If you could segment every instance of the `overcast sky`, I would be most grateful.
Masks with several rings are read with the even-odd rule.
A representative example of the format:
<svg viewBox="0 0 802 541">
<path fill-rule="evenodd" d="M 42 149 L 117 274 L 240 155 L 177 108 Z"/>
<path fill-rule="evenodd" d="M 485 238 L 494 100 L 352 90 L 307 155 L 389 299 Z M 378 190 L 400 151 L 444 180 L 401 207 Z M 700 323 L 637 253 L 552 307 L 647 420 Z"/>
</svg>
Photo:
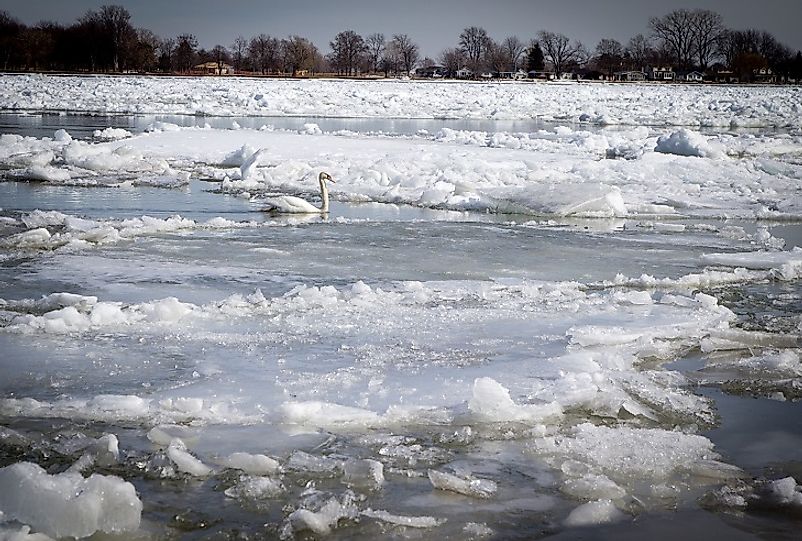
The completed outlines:
<svg viewBox="0 0 802 541">
<path fill-rule="evenodd" d="M 461 29 L 472 25 L 484 27 L 496 41 L 512 34 L 527 42 L 541 29 L 556 31 L 581 41 L 592 50 L 600 38 L 616 38 L 624 44 L 635 34 L 648 32 L 648 19 L 678 8 L 704 8 L 719 11 L 728 27 L 766 29 L 794 50 L 802 50 L 802 0 L 441 0 L 55 0 L 0 0 L 0 7 L 30 26 L 45 19 L 69 25 L 87 11 L 108 4 L 123 5 L 131 13 L 134 26 L 148 28 L 162 37 L 173 37 L 183 33 L 195 33 L 202 47 L 210 48 L 217 44 L 229 46 L 238 35 L 249 38 L 261 33 L 282 37 L 297 34 L 308 38 L 325 53 L 329 50 L 328 44 L 339 31 L 350 29 L 364 36 L 376 32 L 384 33 L 388 39 L 395 33 L 406 33 L 420 46 L 422 55 L 436 58 L 443 49 L 456 46 Z"/>
</svg>

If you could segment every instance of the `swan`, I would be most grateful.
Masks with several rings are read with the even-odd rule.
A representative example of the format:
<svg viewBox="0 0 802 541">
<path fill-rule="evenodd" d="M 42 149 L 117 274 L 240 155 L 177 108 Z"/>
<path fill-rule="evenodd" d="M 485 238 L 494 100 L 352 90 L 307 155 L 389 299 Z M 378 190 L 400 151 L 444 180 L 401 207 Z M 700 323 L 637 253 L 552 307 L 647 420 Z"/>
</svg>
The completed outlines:
<svg viewBox="0 0 802 541">
<path fill-rule="evenodd" d="M 320 208 L 301 198 L 293 196 L 282 196 L 264 200 L 269 206 L 263 210 L 271 213 L 288 214 L 326 214 L 329 210 L 329 195 L 326 181 L 335 182 L 327 172 L 320 172 L 318 178 L 320 186 L 321 198 L 322 202 Z"/>
</svg>

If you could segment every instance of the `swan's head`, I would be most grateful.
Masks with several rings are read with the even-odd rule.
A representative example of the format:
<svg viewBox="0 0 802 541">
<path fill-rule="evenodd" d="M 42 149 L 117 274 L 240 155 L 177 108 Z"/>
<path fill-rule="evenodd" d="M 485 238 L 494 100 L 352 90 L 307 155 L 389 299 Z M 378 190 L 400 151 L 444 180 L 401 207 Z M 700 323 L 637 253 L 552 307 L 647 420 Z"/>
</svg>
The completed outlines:
<svg viewBox="0 0 802 541">
<path fill-rule="evenodd" d="M 319 177 L 319 181 L 323 182 L 324 181 L 329 181 L 333 183 L 336 183 L 333 179 L 328 173 L 324 172 L 320 172 Z"/>
</svg>

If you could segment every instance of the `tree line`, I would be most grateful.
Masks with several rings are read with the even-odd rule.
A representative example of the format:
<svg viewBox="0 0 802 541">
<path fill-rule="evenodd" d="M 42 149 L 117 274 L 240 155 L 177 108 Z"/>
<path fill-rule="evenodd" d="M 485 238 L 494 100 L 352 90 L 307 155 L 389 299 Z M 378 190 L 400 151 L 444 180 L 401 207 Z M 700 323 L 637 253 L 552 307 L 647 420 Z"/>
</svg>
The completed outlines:
<svg viewBox="0 0 802 541">
<path fill-rule="evenodd" d="M 495 41 L 482 27 L 474 26 L 462 30 L 455 45 L 442 51 L 436 59 L 421 56 L 419 47 L 409 35 L 373 33 L 364 37 L 352 30 L 340 31 L 328 44 L 330 51 L 326 56 L 307 38 L 295 34 L 282 39 L 262 33 L 249 39 L 238 35 L 229 46 L 217 45 L 210 49 L 201 48 L 195 35 L 187 33 L 163 39 L 147 29 L 133 27 L 130 12 L 121 6 L 107 5 L 86 13 L 67 26 L 45 20 L 29 27 L 4 11 L 0 11 L 0 66 L 3 70 L 191 73 L 196 65 L 212 62 L 220 74 L 229 64 L 234 71 L 264 74 L 334 73 L 347 76 L 370 74 L 409 74 L 416 67 L 431 68 L 427 73 L 439 76 L 480 77 L 484 74 L 551 71 L 557 78 L 566 73 L 580 72 L 591 78 L 612 77 L 616 72 L 645 70 L 647 66 L 671 67 L 675 71 L 727 71 L 739 80 L 749 82 L 759 73 L 769 71 L 782 81 L 802 79 L 802 53 L 793 51 L 766 31 L 753 29 L 735 30 L 726 27 L 720 14 L 713 11 L 679 9 L 649 20 L 649 33 L 635 35 L 625 45 L 613 38 L 601 39 L 593 50 L 559 32 L 542 30 L 526 42 L 513 35 Z"/>
</svg>

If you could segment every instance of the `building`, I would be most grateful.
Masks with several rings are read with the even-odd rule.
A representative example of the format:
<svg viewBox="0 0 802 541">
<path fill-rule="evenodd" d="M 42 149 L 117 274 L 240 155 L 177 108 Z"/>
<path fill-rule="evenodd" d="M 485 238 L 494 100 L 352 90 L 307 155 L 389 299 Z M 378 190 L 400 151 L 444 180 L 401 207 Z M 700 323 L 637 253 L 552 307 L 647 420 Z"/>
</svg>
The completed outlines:
<svg viewBox="0 0 802 541">
<path fill-rule="evenodd" d="M 689 71 L 691 72 L 678 73 L 676 77 L 677 80 L 687 82 L 699 83 L 703 82 L 704 78 L 704 74 L 698 71 Z"/>
<path fill-rule="evenodd" d="M 233 69 L 231 65 L 225 63 L 219 64 L 213 61 L 202 63 L 194 66 L 193 71 L 200 73 L 211 75 L 228 75 L 232 73 Z"/>
<path fill-rule="evenodd" d="M 647 75 L 641 71 L 622 71 L 614 73 L 614 81 L 639 82 L 645 81 L 647 79 Z"/>
<path fill-rule="evenodd" d="M 444 66 L 436 65 L 432 65 L 421 68 L 417 68 L 413 74 L 417 77 L 430 78 L 441 78 L 445 77 L 448 71 Z"/>
<path fill-rule="evenodd" d="M 651 67 L 647 68 L 646 74 L 648 79 L 654 81 L 675 81 L 675 73 L 671 66 L 662 66 L 660 67 Z"/>
</svg>

